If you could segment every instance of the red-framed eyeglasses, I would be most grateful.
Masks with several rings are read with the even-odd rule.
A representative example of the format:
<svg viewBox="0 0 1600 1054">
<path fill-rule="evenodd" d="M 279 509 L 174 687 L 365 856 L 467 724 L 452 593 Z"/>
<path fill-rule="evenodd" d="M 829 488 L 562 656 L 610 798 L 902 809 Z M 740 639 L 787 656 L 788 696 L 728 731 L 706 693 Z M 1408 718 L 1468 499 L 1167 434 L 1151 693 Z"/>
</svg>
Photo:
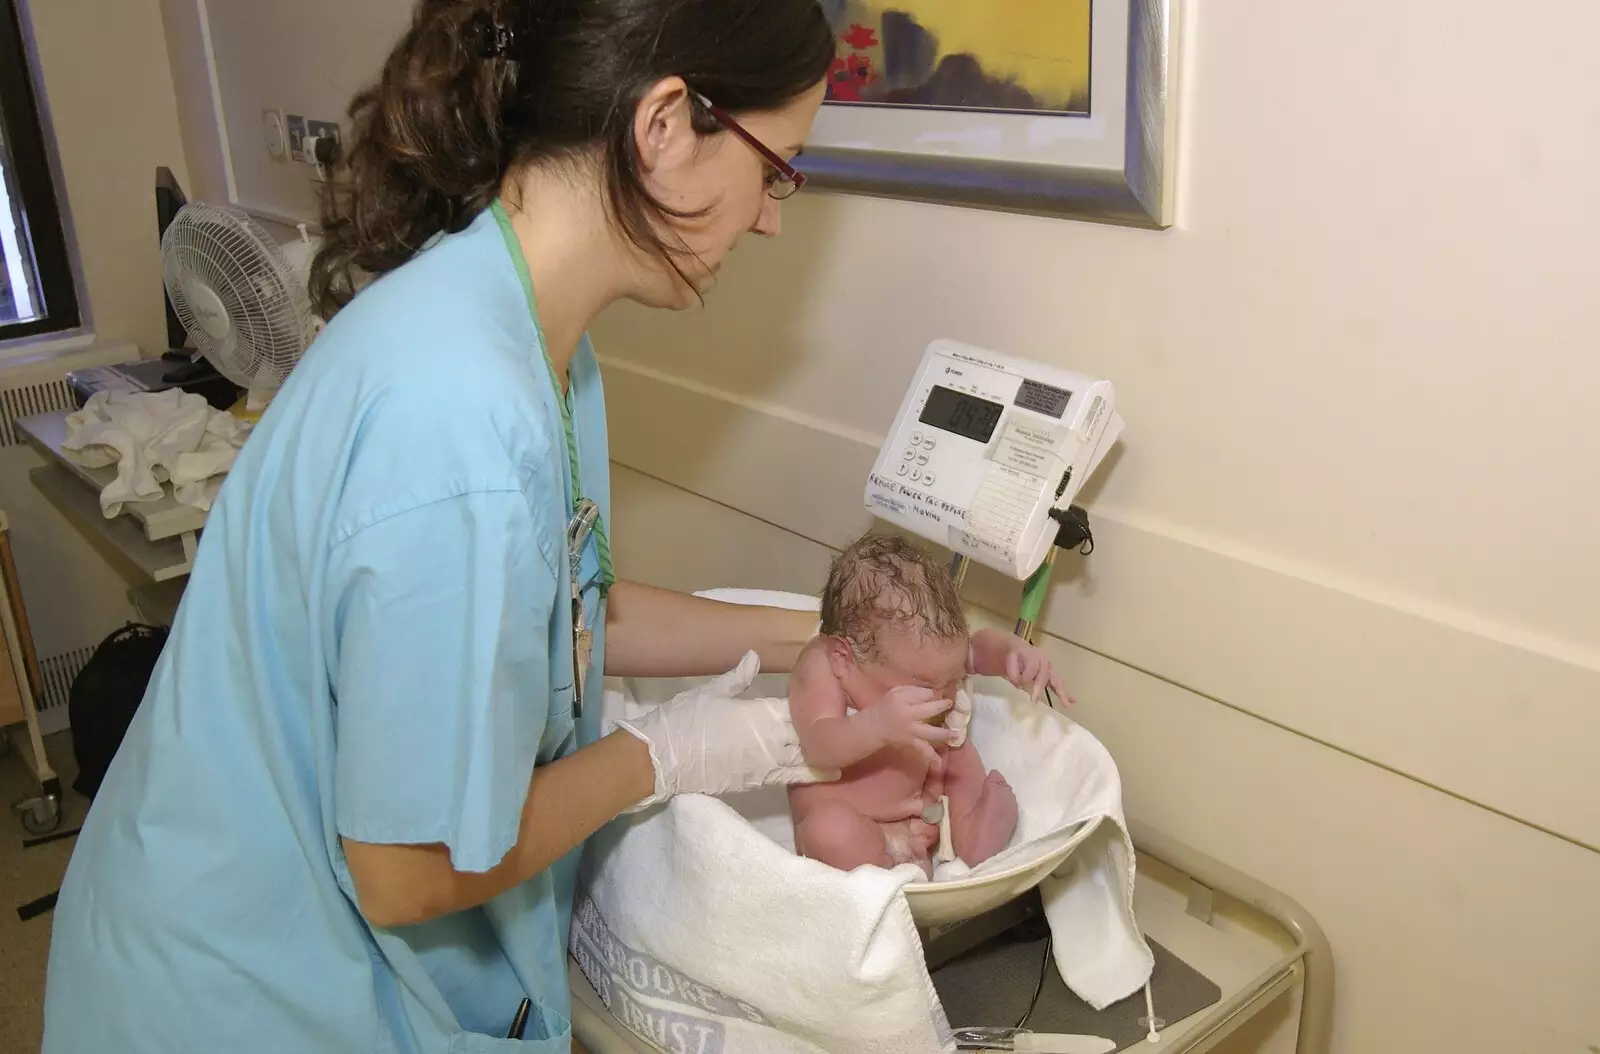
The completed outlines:
<svg viewBox="0 0 1600 1054">
<path fill-rule="evenodd" d="M 805 182 L 805 176 L 744 128 L 726 111 L 696 92 L 694 97 L 724 128 L 739 137 L 760 155 L 773 170 L 768 179 L 767 194 L 778 200 L 783 200 L 793 195 Z"/>
</svg>

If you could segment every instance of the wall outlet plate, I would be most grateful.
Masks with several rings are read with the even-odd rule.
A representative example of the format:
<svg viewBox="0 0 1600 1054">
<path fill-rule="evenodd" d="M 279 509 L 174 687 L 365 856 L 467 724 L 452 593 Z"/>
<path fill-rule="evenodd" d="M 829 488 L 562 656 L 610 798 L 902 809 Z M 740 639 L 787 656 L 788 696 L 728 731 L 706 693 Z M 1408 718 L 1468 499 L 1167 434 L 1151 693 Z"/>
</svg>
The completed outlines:
<svg viewBox="0 0 1600 1054">
<path fill-rule="evenodd" d="M 307 160 L 304 150 L 304 142 L 308 134 L 306 119 L 301 115 L 291 113 L 284 116 L 289 139 L 289 154 L 292 159 L 299 162 L 303 162 Z"/>
<path fill-rule="evenodd" d="M 330 177 L 332 165 L 336 165 L 343 152 L 342 133 L 338 123 L 313 120 L 307 120 L 306 143 L 315 143 L 315 150 L 308 146 L 305 150 L 305 161 L 314 166 L 314 180 L 318 182 L 326 182 Z M 333 149 L 330 153 L 323 148 L 323 140 L 329 140 L 333 145 Z M 330 164 L 323 163 L 318 157 L 329 158 Z"/>
<path fill-rule="evenodd" d="M 318 138 L 331 138 L 342 147 L 342 133 L 338 123 L 313 120 L 307 120 L 306 125 L 306 135 Z"/>
<path fill-rule="evenodd" d="M 289 155 L 289 142 L 282 114 L 276 110 L 268 109 L 262 111 L 263 135 L 267 152 L 272 161 L 280 163 L 286 161 Z"/>
</svg>

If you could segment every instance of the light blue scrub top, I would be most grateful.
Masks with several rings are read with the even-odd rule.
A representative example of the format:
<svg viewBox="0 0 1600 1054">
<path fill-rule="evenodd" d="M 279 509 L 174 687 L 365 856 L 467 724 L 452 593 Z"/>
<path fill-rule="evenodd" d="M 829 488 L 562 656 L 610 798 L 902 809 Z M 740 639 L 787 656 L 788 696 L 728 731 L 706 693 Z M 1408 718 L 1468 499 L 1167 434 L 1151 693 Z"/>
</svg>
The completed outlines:
<svg viewBox="0 0 1600 1054">
<path fill-rule="evenodd" d="M 339 836 L 375 843 L 444 843 L 458 870 L 485 871 L 514 845 L 533 769 L 597 738 L 604 617 L 595 540 L 584 549 L 581 581 L 594 641 L 588 705 L 573 715 L 570 597 L 565 532 L 574 500 L 560 412 L 520 261 L 492 211 L 363 291 L 315 341 L 248 441 L 212 509 L 176 622 L 146 696 L 83 826 L 55 912 L 46 1004 L 45 1054 L 107 1054 L 530 1051 L 569 1052 L 567 942 L 579 851 L 484 906 L 404 930 L 373 931 L 359 913 Z M 582 489 L 610 518 L 604 401 L 596 360 L 586 338 L 569 368 Z M 524 994 L 535 1003 L 522 1044 L 503 1039 Z"/>
</svg>

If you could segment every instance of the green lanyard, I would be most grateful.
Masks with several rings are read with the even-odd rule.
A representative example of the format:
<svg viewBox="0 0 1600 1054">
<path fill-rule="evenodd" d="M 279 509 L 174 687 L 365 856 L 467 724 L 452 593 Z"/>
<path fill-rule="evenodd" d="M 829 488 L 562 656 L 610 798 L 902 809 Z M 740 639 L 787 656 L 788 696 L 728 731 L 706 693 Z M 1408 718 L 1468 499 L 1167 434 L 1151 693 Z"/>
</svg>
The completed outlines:
<svg viewBox="0 0 1600 1054">
<path fill-rule="evenodd" d="M 582 499 L 580 468 L 571 399 L 570 385 L 564 390 L 551 360 L 539 319 L 535 294 L 525 256 L 501 202 L 497 200 L 489 206 L 501 231 L 523 287 L 540 346 L 540 353 L 547 367 L 554 394 L 561 414 L 574 503 L 574 516 Z M 603 519 L 597 514 L 593 530 L 600 569 L 600 593 L 603 598 L 615 580 L 608 538 Z"/>
</svg>

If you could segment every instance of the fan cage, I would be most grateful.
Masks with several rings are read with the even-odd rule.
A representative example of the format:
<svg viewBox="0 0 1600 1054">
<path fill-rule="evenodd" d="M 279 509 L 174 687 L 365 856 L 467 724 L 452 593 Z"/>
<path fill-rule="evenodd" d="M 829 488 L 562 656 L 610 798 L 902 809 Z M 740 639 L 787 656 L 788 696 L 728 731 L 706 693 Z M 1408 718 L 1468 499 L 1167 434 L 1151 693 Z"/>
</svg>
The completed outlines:
<svg viewBox="0 0 1600 1054">
<path fill-rule="evenodd" d="M 183 206 L 162 239 L 164 281 L 177 316 L 200 350 L 226 378 L 247 389 L 264 390 L 278 388 L 302 355 L 312 333 L 312 314 L 306 290 L 294 279 L 285 255 L 264 229 L 240 209 L 197 203 Z M 220 340 L 207 331 L 197 314 L 195 285 L 209 289 L 226 312 L 227 328 Z"/>
</svg>

